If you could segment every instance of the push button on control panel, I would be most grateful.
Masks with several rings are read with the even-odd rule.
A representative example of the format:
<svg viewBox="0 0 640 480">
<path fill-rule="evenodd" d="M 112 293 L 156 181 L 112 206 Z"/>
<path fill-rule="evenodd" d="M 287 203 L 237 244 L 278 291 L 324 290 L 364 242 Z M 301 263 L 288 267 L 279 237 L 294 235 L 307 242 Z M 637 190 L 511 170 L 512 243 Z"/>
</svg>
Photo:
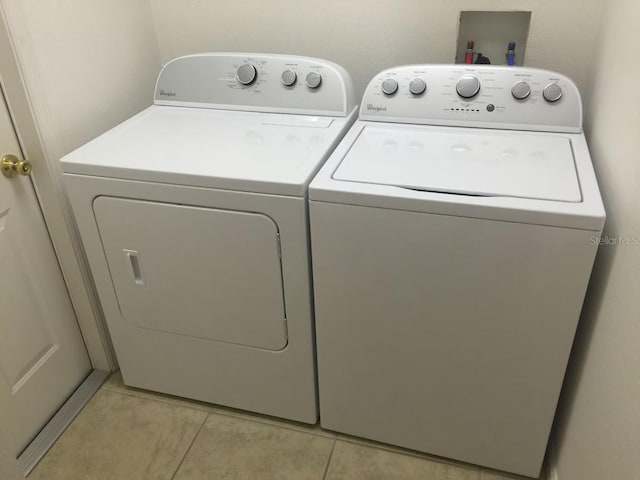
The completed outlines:
<svg viewBox="0 0 640 480">
<path fill-rule="evenodd" d="M 284 85 L 289 87 L 294 85 L 296 83 L 297 79 L 297 74 L 292 70 L 288 69 L 288 70 L 283 71 L 281 75 L 281 81 Z"/>
<path fill-rule="evenodd" d="M 238 68 L 236 73 L 236 77 L 239 83 L 243 85 L 250 85 L 256 81 L 257 75 L 257 71 L 254 65 L 250 64 L 243 64 Z"/>
<path fill-rule="evenodd" d="M 398 89 L 398 85 L 397 81 L 393 78 L 386 78 L 382 83 L 381 87 L 382 91 L 385 95 L 393 95 Z"/>
<path fill-rule="evenodd" d="M 562 88 L 556 83 L 551 83 L 546 86 L 543 91 L 543 96 L 546 101 L 553 103 L 559 101 L 562 96 Z"/>
<path fill-rule="evenodd" d="M 308 87 L 314 89 L 318 88 L 321 84 L 322 83 L 322 79 L 321 75 L 317 72 L 310 72 L 306 77 L 305 82 Z"/>
</svg>

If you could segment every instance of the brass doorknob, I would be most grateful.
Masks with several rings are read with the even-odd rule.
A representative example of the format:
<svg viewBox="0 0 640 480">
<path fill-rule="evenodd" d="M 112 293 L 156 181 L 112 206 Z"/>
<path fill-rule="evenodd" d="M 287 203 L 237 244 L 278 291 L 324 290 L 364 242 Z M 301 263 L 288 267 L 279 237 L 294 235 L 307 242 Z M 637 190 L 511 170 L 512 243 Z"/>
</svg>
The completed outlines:
<svg viewBox="0 0 640 480">
<path fill-rule="evenodd" d="M 17 175 L 29 175 L 32 170 L 32 165 L 30 161 L 26 160 L 22 160 L 18 159 L 14 154 L 8 154 L 3 156 L 1 161 L 0 168 L 4 176 L 11 178 Z"/>
</svg>

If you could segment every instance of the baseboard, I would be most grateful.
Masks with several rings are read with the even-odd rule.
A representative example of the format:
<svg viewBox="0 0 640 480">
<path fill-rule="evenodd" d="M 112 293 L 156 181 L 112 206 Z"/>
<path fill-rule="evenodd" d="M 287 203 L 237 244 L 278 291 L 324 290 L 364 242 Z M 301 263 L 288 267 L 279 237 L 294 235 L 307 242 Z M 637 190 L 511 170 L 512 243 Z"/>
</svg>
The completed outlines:
<svg viewBox="0 0 640 480">
<path fill-rule="evenodd" d="M 93 370 L 75 391 L 22 453 L 18 458 L 18 464 L 26 477 L 44 456 L 84 407 L 111 373 L 103 370 Z"/>
</svg>

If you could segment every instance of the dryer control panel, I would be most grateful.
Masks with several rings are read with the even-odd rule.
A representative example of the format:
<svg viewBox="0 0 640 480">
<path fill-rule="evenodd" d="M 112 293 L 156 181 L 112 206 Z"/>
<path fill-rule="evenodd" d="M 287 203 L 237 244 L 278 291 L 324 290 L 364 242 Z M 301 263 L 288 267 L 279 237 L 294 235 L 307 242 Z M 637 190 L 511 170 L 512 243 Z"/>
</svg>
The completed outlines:
<svg viewBox="0 0 640 480">
<path fill-rule="evenodd" d="M 360 120 L 453 126 L 577 133 L 582 132 L 582 106 L 579 91 L 573 82 L 565 76 L 549 71 L 519 67 L 462 65 L 411 65 L 388 69 L 375 76 L 368 85 L 361 104 Z"/>
<path fill-rule="evenodd" d="M 340 66 L 325 60 L 307 57 L 267 54 L 221 53 L 206 53 L 181 57 L 168 62 L 161 71 L 156 84 L 154 100 L 155 105 L 183 106 L 220 109 L 316 115 L 347 116 L 355 107 L 355 97 L 352 81 L 348 73 Z"/>
</svg>

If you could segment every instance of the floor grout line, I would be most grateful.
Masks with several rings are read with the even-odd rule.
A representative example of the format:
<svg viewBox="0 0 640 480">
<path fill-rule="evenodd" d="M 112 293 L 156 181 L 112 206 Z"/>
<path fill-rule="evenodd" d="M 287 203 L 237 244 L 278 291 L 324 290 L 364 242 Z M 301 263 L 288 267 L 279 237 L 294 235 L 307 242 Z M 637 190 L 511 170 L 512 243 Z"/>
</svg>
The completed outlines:
<svg viewBox="0 0 640 480">
<path fill-rule="evenodd" d="M 195 434 L 193 438 L 177 466 L 175 470 L 169 480 L 174 480 L 178 472 L 182 466 L 191 449 L 199 435 L 204 425 L 209 417 L 210 413 L 207 413 Z"/>
<path fill-rule="evenodd" d="M 331 449 L 324 472 L 322 479 L 323 480 L 325 480 L 328 473 L 333 454 L 338 440 L 334 438 L 334 442 Z"/>
</svg>

